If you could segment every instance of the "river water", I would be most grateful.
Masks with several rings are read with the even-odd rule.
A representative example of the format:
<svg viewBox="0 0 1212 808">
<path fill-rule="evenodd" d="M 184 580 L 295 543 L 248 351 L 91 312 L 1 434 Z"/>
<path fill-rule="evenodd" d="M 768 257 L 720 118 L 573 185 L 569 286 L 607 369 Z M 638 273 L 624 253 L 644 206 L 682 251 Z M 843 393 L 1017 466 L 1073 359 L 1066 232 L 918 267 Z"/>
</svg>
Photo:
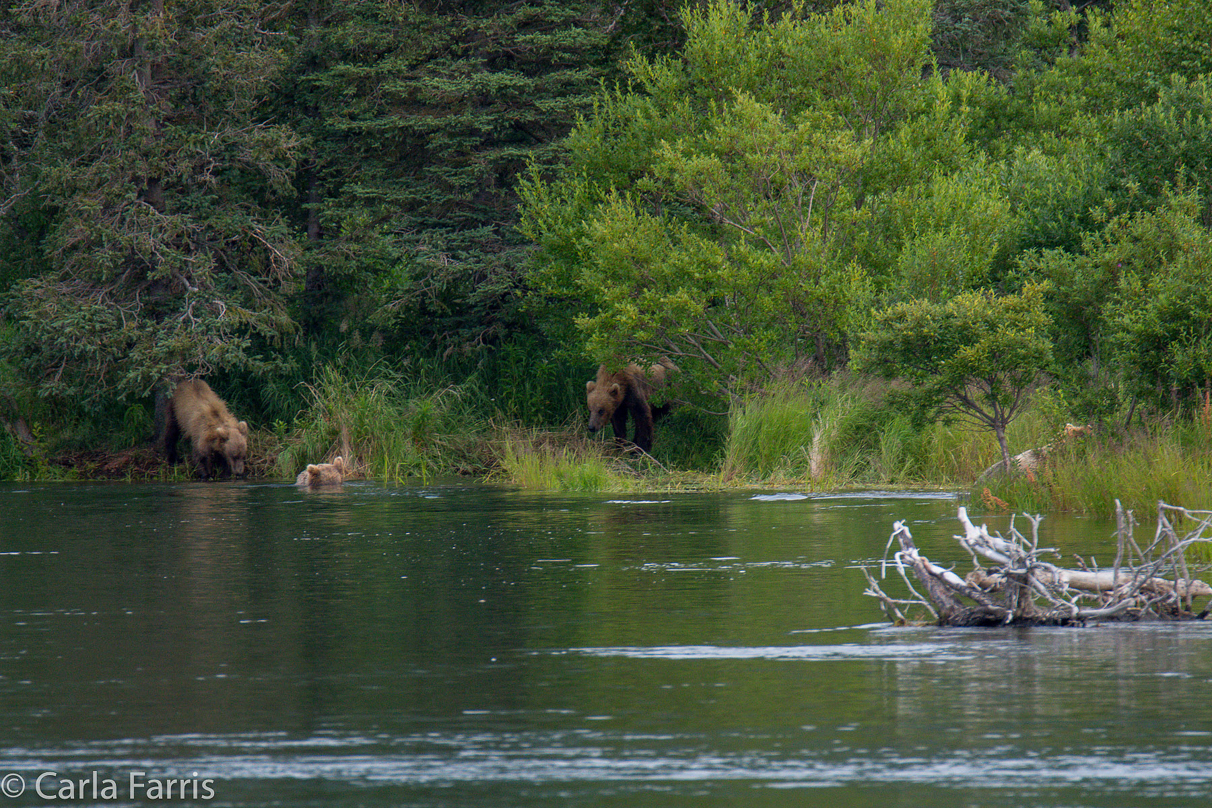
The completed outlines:
<svg viewBox="0 0 1212 808">
<path fill-rule="evenodd" d="M 1191 806 L 1212 795 L 1212 628 L 1203 622 L 1075 629 L 971 630 L 891 627 L 865 589 L 859 566 L 880 558 L 895 520 L 906 520 L 925 553 L 965 571 L 970 561 L 954 544 L 956 499 L 935 493 L 828 495 L 730 493 L 550 495 L 473 485 L 400 487 L 358 482 L 333 493 L 302 492 L 289 485 L 232 483 L 0 485 L 0 783 L 1 805 L 186 803 L 240 806 L 802 806 Z M 1063 552 L 1112 561 L 1109 522 L 1056 515 L 1044 518 L 1042 540 Z M 989 526 L 1005 531 L 1007 518 L 989 516 Z"/>
</svg>

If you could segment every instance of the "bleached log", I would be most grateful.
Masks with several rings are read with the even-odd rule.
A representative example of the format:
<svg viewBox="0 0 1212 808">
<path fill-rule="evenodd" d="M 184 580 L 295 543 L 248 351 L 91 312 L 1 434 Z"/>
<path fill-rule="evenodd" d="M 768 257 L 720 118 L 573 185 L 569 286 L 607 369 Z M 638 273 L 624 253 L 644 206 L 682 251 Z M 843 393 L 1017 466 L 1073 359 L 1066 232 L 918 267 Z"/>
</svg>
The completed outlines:
<svg viewBox="0 0 1212 808">
<path fill-rule="evenodd" d="M 1104 570 L 1096 572 L 1064 569 L 1059 571 L 1058 581 L 1061 585 L 1088 592 L 1113 592 L 1133 583 L 1133 576 L 1120 572 L 1117 576 L 1114 570 Z M 1198 579 L 1182 580 L 1175 582 L 1156 577 L 1151 577 L 1142 580 L 1136 585 L 1139 591 L 1160 595 L 1175 595 L 1180 598 L 1208 596 L 1212 596 L 1212 586 Z"/>
<path fill-rule="evenodd" d="M 1212 597 L 1212 586 L 1190 577 L 1184 553 L 1193 543 L 1212 541 L 1204 532 L 1212 530 L 1212 512 L 1192 512 L 1159 503 L 1159 527 L 1154 542 L 1142 551 L 1132 537 L 1133 515 L 1120 509 L 1116 563 L 1112 570 L 1065 569 L 1040 558 L 1056 550 L 1038 547 L 1039 516 L 1027 516 L 1032 525 L 1030 541 L 1015 529 L 1012 518 L 1009 538 L 991 533 L 985 524 L 975 525 L 964 507 L 957 508 L 964 535 L 955 537 L 972 557 L 975 569 L 962 578 L 952 569 L 933 562 L 918 551 L 904 522 L 897 522 L 887 545 L 881 576 L 885 575 L 893 542 L 901 548 L 890 556 L 913 596 L 910 600 L 897 600 L 884 593 L 870 574 L 867 594 L 881 598 L 887 613 L 891 607 L 901 622 L 905 622 L 900 606 L 921 604 L 943 625 L 960 626 L 1014 624 L 1069 624 L 1149 613 L 1157 616 L 1204 617 L 1210 610 L 1193 615 L 1192 597 Z M 1167 509 L 1178 510 L 1180 518 L 1198 521 L 1199 527 L 1180 540 L 1166 516 Z M 909 570 L 926 591 L 919 595 L 908 577 Z M 1162 576 L 1167 569 L 1174 573 L 1174 580 Z"/>
</svg>

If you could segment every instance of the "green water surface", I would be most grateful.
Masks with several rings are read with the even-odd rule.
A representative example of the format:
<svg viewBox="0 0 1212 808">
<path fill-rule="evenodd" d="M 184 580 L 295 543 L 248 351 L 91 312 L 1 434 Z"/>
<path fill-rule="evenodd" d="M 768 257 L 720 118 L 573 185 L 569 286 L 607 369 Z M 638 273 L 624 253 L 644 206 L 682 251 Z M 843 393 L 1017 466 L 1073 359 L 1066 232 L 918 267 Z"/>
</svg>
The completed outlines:
<svg viewBox="0 0 1212 808">
<path fill-rule="evenodd" d="M 473 485 L 399 487 L 357 482 L 338 492 L 310 493 L 287 485 L 228 483 L 162 485 L 0 485 L 0 779 L 0 787 L 25 790 L 3 804 L 160 804 L 170 780 L 175 804 L 250 806 L 936 806 L 1192 806 L 1212 795 L 1212 627 L 1202 622 L 1074 629 L 964 630 L 890 627 L 865 589 L 859 566 L 881 558 L 894 521 L 905 520 L 928 555 L 965 571 L 970 562 L 954 543 L 956 498 L 938 493 L 546 495 Z M 1113 561 L 1109 522 L 1058 515 L 1045 517 L 1042 539 L 1063 552 Z"/>
</svg>

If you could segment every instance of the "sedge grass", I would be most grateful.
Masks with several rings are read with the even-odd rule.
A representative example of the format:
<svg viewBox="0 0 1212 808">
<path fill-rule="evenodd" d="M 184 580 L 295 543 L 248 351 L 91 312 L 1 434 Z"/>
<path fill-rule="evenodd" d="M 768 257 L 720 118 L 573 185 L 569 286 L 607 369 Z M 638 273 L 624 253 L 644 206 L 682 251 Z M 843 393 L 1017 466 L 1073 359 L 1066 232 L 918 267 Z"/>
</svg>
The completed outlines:
<svg viewBox="0 0 1212 808">
<path fill-rule="evenodd" d="M 380 363 L 362 374 L 353 375 L 331 364 L 320 371 L 315 382 L 305 386 L 305 408 L 295 420 L 295 428 L 277 455 L 276 472 L 280 477 L 292 477 L 308 463 L 327 462 L 340 454 L 357 473 L 393 481 L 416 477 L 425 479 L 446 471 L 481 470 L 474 448 L 483 425 L 462 417 L 462 390 L 450 385 L 425 390 L 423 381 L 406 381 L 400 373 Z"/>
<path fill-rule="evenodd" d="M 1201 430 L 1186 426 L 1171 426 L 1139 428 L 1123 435 L 1082 439 L 1053 453 L 1044 468 L 1037 474 L 997 478 L 988 483 L 991 493 L 1008 504 L 1013 510 L 1065 510 L 1107 515 L 1115 514 L 1117 500 L 1127 509 L 1143 515 L 1154 511 L 1159 501 L 1192 509 L 1212 509 L 1212 444 Z"/>
<path fill-rule="evenodd" d="M 645 464 L 652 460 L 620 454 L 608 443 L 586 439 L 577 429 L 567 427 L 559 431 L 506 427 L 499 429 L 492 443 L 497 466 L 487 477 L 490 482 L 511 484 L 531 489 L 568 492 L 630 491 L 654 487 L 656 476 Z"/>
</svg>

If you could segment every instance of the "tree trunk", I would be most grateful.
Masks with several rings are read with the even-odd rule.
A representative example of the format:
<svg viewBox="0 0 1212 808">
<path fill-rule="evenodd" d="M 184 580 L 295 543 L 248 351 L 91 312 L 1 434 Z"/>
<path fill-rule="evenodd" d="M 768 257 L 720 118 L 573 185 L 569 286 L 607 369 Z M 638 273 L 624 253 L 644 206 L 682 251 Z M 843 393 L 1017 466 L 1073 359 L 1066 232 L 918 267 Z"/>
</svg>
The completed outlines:
<svg viewBox="0 0 1212 808">
<path fill-rule="evenodd" d="M 997 441 L 1001 450 L 1004 469 L 1008 473 L 1014 470 L 1005 435 L 1005 425 L 1000 423 L 994 424 L 994 429 Z"/>
</svg>

